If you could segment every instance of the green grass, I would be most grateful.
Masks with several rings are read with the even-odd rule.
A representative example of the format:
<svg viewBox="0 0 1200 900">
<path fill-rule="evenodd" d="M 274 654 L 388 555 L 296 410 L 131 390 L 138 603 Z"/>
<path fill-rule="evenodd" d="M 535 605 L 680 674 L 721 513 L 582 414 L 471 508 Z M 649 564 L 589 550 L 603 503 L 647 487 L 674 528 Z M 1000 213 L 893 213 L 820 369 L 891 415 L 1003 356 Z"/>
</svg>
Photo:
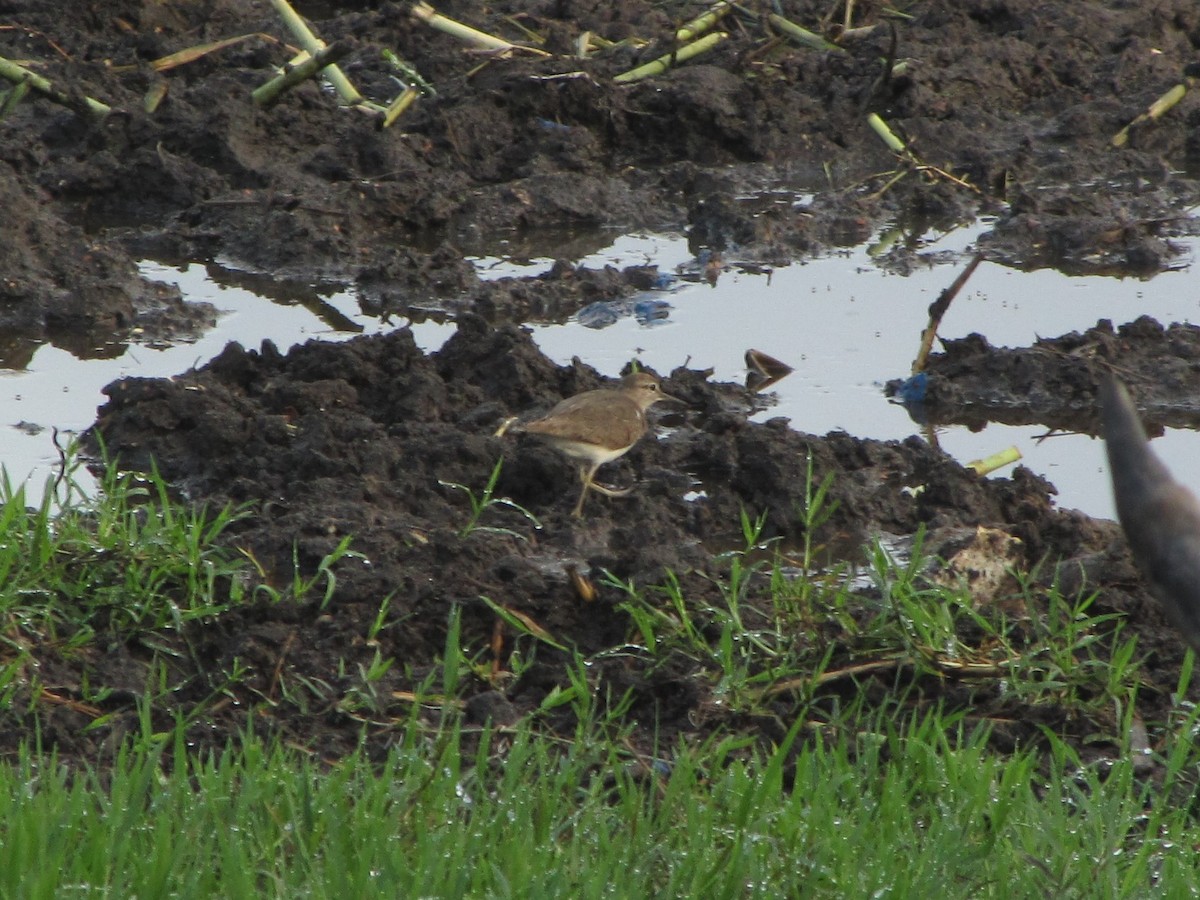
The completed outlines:
<svg viewBox="0 0 1200 900">
<path fill-rule="evenodd" d="M 27 507 L 24 486 L 14 490 L 6 473 L 0 473 L 0 618 L 45 639 L 85 643 L 100 629 L 123 631 L 179 630 L 186 622 L 213 616 L 246 599 L 242 574 L 247 565 L 234 554 L 216 543 L 224 531 L 247 511 L 230 509 L 186 508 L 171 499 L 165 482 L 155 473 L 144 479 L 110 466 L 101 483 L 101 500 L 91 500 L 78 489 L 71 475 L 79 465 L 73 454 L 64 464 L 64 478 L 48 483 L 38 507 Z"/>
<path fill-rule="evenodd" d="M 158 752 L 124 753 L 104 778 L 70 774 L 50 761 L 28 758 L 0 769 L 0 895 L 7 897 L 116 896 L 254 897 L 407 896 L 446 897 L 868 897 L 1129 897 L 1184 893 L 1200 886 L 1191 811 L 1162 801 L 1178 770 L 1158 789 L 1139 785 L 1127 760 L 1105 769 L 1084 766 L 1060 744 L 1046 766 L 1031 752 L 1004 759 L 986 751 L 978 738 L 946 739 L 936 715 L 831 744 L 801 744 L 745 759 L 727 743 L 677 749 L 670 765 L 621 758 L 611 745 L 550 742 L 525 727 L 512 734 L 463 734 L 453 723 L 435 734 L 413 722 L 398 730 L 396 747 L 379 766 L 355 756 L 331 768 L 252 740 L 215 758 L 189 759 L 187 770 L 164 774 Z"/>
<path fill-rule="evenodd" d="M 742 549 L 723 555 L 706 592 L 674 574 L 649 587 L 609 577 L 605 588 L 629 618 L 628 643 L 590 658 L 505 606 L 487 603 L 516 636 L 508 676 L 517 685 L 541 653 L 564 660 L 560 679 L 514 729 L 467 728 L 457 703 L 490 676 L 456 606 L 449 611 L 440 669 L 425 671 L 406 702 L 380 686 L 395 661 L 376 649 L 373 661 L 344 662 L 339 688 L 312 683 L 312 701 L 370 718 L 374 749 L 339 760 L 319 758 L 251 734 L 214 753 L 188 750 L 189 712 L 172 707 L 165 665 L 160 686 L 141 695 L 130 736 L 89 768 L 39 752 L 36 728 L 19 754 L 0 765 L 0 897 L 601 897 L 1143 897 L 1200 892 L 1200 863 L 1195 855 L 1199 709 L 1186 700 L 1192 673 L 1189 654 L 1165 722 L 1150 722 L 1153 778 L 1139 773 L 1140 752 L 1130 749 L 1143 677 L 1136 644 L 1112 615 L 1093 614 L 1094 596 L 1067 597 L 1025 578 L 1017 587 L 1032 612 L 1020 622 L 974 606 L 965 590 L 930 583 L 919 544 L 907 561 L 871 547 L 862 590 L 814 565 L 820 549 L 807 539 L 794 558 L 763 536 L 763 519 L 745 514 Z M 145 483 L 111 473 L 98 500 L 87 500 L 65 481 L 58 499 L 28 510 L 20 491 L 0 496 L 0 719 L 25 726 L 37 720 L 39 651 L 66 658 L 104 636 L 150 641 L 215 619 L 252 596 L 250 563 L 218 540 L 243 511 L 182 508 L 155 474 Z M 687 673 L 706 693 L 716 728 L 650 747 L 631 719 L 633 695 L 611 696 L 601 672 L 610 663 Z M 1005 709 L 1060 714 L 1073 741 L 1047 727 L 1016 753 L 997 753 L 990 738 Z M 354 554 L 344 542 L 313 574 L 297 574 L 289 591 L 258 593 L 280 604 L 312 590 L 333 593 L 337 560 Z M 209 697 L 245 700 L 235 672 L 209 674 Z M 800 512 L 812 533 L 825 515 L 823 485 Z M 392 624 L 386 597 L 366 627 L 372 640 Z M 955 704 L 921 684 L 961 681 Z M 306 695 L 280 681 L 280 700 L 301 709 Z M 474 512 L 489 508 L 487 488 Z"/>
<path fill-rule="evenodd" d="M 487 482 L 481 492 L 477 494 L 468 486 L 455 482 L 439 481 L 440 485 L 460 491 L 465 495 L 470 506 L 470 512 L 466 522 L 459 532 L 459 536 L 465 538 L 476 532 L 507 535 L 522 540 L 526 540 L 526 536 L 515 529 L 481 525 L 480 520 L 487 511 L 494 508 L 508 508 L 518 513 L 536 529 L 541 527 L 540 521 L 528 510 L 508 498 L 495 497 L 495 490 L 499 480 L 504 460 L 501 456 L 494 465 Z"/>
</svg>

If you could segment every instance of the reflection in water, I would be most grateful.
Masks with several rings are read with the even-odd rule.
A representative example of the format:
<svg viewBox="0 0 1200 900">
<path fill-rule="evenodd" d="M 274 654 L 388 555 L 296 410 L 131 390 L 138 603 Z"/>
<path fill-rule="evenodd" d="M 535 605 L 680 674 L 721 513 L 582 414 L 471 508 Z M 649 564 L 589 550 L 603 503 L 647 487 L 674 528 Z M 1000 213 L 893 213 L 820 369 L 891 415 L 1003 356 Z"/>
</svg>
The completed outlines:
<svg viewBox="0 0 1200 900">
<path fill-rule="evenodd" d="M 48 340 L 41 336 L 35 337 L 10 334 L 0 334 L 0 371 L 7 370 L 18 372 L 28 369 L 39 348 L 48 345 L 58 348 L 80 360 L 96 360 L 120 358 L 130 350 L 130 343 L 125 340 L 97 340 L 94 336 L 72 332 L 50 335 Z"/>
<path fill-rule="evenodd" d="M 27 337 L 15 334 L 0 332 L 0 370 L 8 370 L 19 371 L 27 368 L 37 348 L 41 343 L 39 339 Z"/>
</svg>

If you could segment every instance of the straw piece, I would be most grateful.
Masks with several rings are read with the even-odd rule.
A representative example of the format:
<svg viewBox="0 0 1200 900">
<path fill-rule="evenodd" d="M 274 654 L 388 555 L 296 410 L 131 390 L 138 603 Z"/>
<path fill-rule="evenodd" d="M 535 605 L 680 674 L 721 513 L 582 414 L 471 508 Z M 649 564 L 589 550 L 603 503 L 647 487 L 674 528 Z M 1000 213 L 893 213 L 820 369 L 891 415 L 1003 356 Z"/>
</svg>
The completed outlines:
<svg viewBox="0 0 1200 900">
<path fill-rule="evenodd" d="M 804 28 L 777 14 L 772 13 L 768 15 L 768 20 L 780 31 L 797 42 L 818 50 L 845 53 L 844 49 L 830 42 L 821 36 Z"/>
<path fill-rule="evenodd" d="M 186 48 L 154 60 L 150 64 L 157 72 L 164 72 L 200 59 L 207 55 L 237 44 L 253 37 L 261 37 L 262 35 L 251 33 L 224 39 L 209 43 Z"/>
<path fill-rule="evenodd" d="M 312 77 L 327 66 L 348 54 L 353 48 L 352 43 L 339 41 L 324 48 L 296 66 L 287 68 L 284 72 L 257 88 L 252 95 L 254 101 L 258 106 L 268 107 L 277 102 L 286 91 Z"/>
<path fill-rule="evenodd" d="M 388 128 L 412 105 L 421 93 L 417 87 L 407 87 L 386 109 L 382 120 L 381 127 Z"/>
<path fill-rule="evenodd" d="M 680 43 L 687 43 L 711 28 L 723 17 L 733 10 L 734 6 L 731 0 L 722 0 L 711 7 L 707 12 L 685 24 L 678 29 L 675 35 L 676 40 Z"/>
<path fill-rule="evenodd" d="M 706 36 L 690 44 L 678 48 L 675 52 L 666 54 L 649 63 L 613 77 L 616 83 L 629 83 L 663 73 L 676 63 L 683 62 L 710 50 L 729 36 L 724 32 L 717 32 Z"/>
<path fill-rule="evenodd" d="M 7 59 L 0 57 L 0 77 L 17 85 L 24 83 L 52 101 L 72 109 L 77 108 L 80 102 L 67 94 L 54 88 L 49 80 Z M 111 107 L 95 99 L 84 96 L 81 101 L 87 110 L 97 117 L 107 116 L 111 111 Z"/>
<path fill-rule="evenodd" d="M 1148 107 L 1146 111 L 1133 120 L 1112 138 L 1112 144 L 1116 147 L 1126 146 L 1131 129 L 1143 123 L 1157 120 L 1177 104 L 1186 96 L 1189 86 L 1196 79 L 1186 78 L 1184 82 L 1174 86 L 1158 98 Z"/>
<path fill-rule="evenodd" d="M 326 45 L 310 29 L 303 19 L 290 5 L 287 0 L 271 0 L 272 5 L 304 49 L 315 58 Z M 363 102 L 363 97 L 339 68 L 332 66 L 322 73 L 347 105 L 356 105 Z"/>
<path fill-rule="evenodd" d="M 536 55 L 547 56 L 552 55 L 542 50 L 516 44 L 479 30 L 438 13 L 429 3 L 419 2 L 414 4 L 411 10 L 412 16 L 433 28 L 458 39 L 484 49 L 507 52 L 519 49 Z"/>
<path fill-rule="evenodd" d="M 966 464 L 965 468 L 974 470 L 978 475 L 983 476 L 1022 459 L 1022 455 L 1018 447 L 1012 446 L 1006 449 L 979 460 L 972 461 Z"/>
</svg>

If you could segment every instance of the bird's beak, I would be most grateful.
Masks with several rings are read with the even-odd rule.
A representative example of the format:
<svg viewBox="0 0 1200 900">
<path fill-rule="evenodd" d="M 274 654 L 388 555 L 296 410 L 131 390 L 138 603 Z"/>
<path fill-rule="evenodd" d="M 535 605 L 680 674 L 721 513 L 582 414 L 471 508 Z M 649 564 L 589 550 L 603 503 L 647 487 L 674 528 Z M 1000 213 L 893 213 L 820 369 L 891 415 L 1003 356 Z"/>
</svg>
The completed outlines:
<svg viewBox="0 0 1200 900">
<path fill-rule="evenodd" d="M 661 395 L 656 399 L 661 402 L 671 402 L 685 407 L 689 405 L 688 403 L 680 398 L 662 391 L 660 387 L 659 394 Z"/>
</svg>

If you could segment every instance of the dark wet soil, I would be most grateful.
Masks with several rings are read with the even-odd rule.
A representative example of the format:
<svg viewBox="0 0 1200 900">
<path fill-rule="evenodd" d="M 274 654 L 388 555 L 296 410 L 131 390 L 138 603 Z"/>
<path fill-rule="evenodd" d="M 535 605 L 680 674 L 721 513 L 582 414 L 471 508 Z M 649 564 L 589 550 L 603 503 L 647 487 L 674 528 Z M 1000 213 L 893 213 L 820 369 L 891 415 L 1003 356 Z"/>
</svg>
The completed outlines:
<svg viewBox="0 0 1200 900">
<path fill-rule="evenodd" d="M 980 334 L 943 342 L 943 352 L 932 356 L 926 372 L 927 382 L 920 412 L 931 421 L 940 424 L 982 425 L 993 420 L 1013 424 L 1044 424 L 1051 428 L 1098 434 L 1096 390 L 1098 380 L 1104 372 L 1113 371 L 1129 385 L 1149 430 L 1161 434 L 1163 427 L 1195 427 L 1200 421 L 1200 375 L 1193 361 L 1200 355 L 1200 326 L 1178 322 L 1166 327 L 1146 315 L 1119 327 L 1104 319 L 1088 331 L 1039 340 L 1030 348 L 995 348 Z M 888 386 L 893 395 L 902 389 L 898 381 Z"/>
<path fill-rule="evenodd" d="M 301 5 L 323 38 L 354 41 L 342 68 L 370 100 L 387 104 L 400 90 L 379 51 L 395 50 L 435 87 L 389 129 L 310 82 L 264 110 L 249 95 L 291 56 L 288 37 L 267 2 L 90 2 L 0 1 L 0 55 L 28 63 L 75 99 L 66 106 L 28 97 L 0 125 L 0 194 L 7 240 L 0 241 L 0 321 L 4 330 L 76 348 L 187 332 L 209 315 L 137 277 L 138 257 L 208 258 L 281 277 L 354 282 L 371 309 L 407 313 L 437 309 L 458 315 L 459 333 L 438 354 L 422 355 L 406 331 L 336 346 L 311 343 L 290 353 L 232 346 L 208 366 L 170 381 L 129 379 L 112 385 L 95 431 L 125 466 L 157 466 L 189 500 L 254 504 L 232 537 L 279 587 L 290 581 L 294 556 L 307 575 L 349 535 L 362 558 L 343 560 L 330 604 L 257 604 L 188 633 L 190 652 L 173 663 L 180 708 L 211 694 L 210 674 L 243 665 L 246 675 L 203 720 L 213 743 L 251 723 L 333 756 L 355 744 L 365 724 L 374 746 L 386 746 L 389 722 L 443 654 L 452 609 L 462 609 L 463 640 L 495 677 L 479 680 L 473 715 L 525 716 L 564 680 L 565 654 L 542 646 L 527 671 L 509 680 L 515 636 L 481 597 L 516 611 L 595 660 L 600 695 L 631 692 L 636 739 L 645 744 L 725 728 L 771 732 L 775 725 L 741 720 L 714 701 L 712 674 L 699 662 L 663 665 L 623 652 L 634 626 L 602 573 L 641 585 L 661 584 L 669 569 L 697 602 L 719 597 L 712 551 L 738 545 L 740 511 L 766 515 L 766 536 L 799 541 L 809 456 L 818 480 L 831 474 L 836 511 L 815 537 L 830 546 L 927 529 L 934 551 L 983 526 L 1021 539 L 1011 563 L 1038 579 L 1075 578 L 1079 590 L 1100 590 L 1096 610 L 1126 613 L 1148 657 L 1143 717 L 1162 718 L 1184 650 L 1133 572 L 1116 526 L 1053 507 L 1051 486 L 1019 468 L 1011 479 L 979 479 L 916 438 L 898 444 L 802 434 L 782 422 L 747 423 L 753 396 L 686 368 L 662 375 L 687 410 L 663 413 L 664 435 L 643 441 L 604 477 L 637 486 L 628 499 L 593 498 L 582 521 L 570 519 L 575 474 L 561 456 L 532 440 L 493 436 L 499 422 L 601 383 L 587 366 L 554 367 L 514 322 L 565 317 L 589 302 L 644 291 L 653 270 L 591 271 L 563 262 L 541 278 L 481 283 L 464 257 L 496 245 L 601 229 L 686 228 L 695 253 L 772 265 L 865 238 L 888 219 L 943 224 L 994 216 L 980 252 L 1008 265 L 1147 276 L 1177 263 L 1171 237 L 1196 233 L 1200 108 L 1195 90 L 1160 118 L 1134 126 L 1120 149 L 1111 138 L 1172 86 L 1182 83 L 1200 48 L 1200 8 L 1191 0 L 1049 4 L 1026 0 L 915 0 L 897 14 L 883 4 L 857 3 L 854 25 L 867 27 L 826 52 L 788 43 L 768 21 L 775 4 L 753 3 L 725 22 L 729 37 L 710 54 L 646 82 L 618 85 L 613 76 L 672 49 L 672 31 L 704 7 L 684 2 L 442 3 L 440 11 L 516 41 L 537 33 L 549 55 L 479 53 L 411 18 L 407 3 Z M 1090 427 L 1099 369 L 1116 364 L 1138 392 L 1154 390 L 1167 363 L 1190 385 L 1191 331 L 1141 322 L 1002 353 L 971 337 L 932 363 L 928 405 L 944 420 L 1003 412 L 1060 427 Z M 1016 708 L 1000 689 L 920 678 L 920 702 L 964 703 L 1006 725 L 1005 741 L 1035 740 L 1043 723 L 1079 741 L 1088 729 L 1051 707 Z M 43 679 L 68 697 L 90 683 L 139 685 L 156 655 L 148 645 L 121 644 L 112 652 L 43 659 Z M 136 702 L 116 693 L 112 724 L 84 731 L 89 716 L 64 704 L 38 724 L 44 745 L 87 758 L 136 719 Z M 492 507 L 469 536 L 467 486 L 478 492 L 503 456 L 498 491 L 538 516 Z M 835 4 L 785 0 L 778 8 L 792 21 L 836 37 Z M 391 661 L 370 715 L 344 701 L 377 654 Z M 247 39 L 164 72 L 153 63 L 179 50 L 244 34 Z M 866 124 L 871 112 L 885 119 L 913 152 L 899 160 Z M 571 566 L 601 587 L 591 603 L 570 586 Z M 898 244 L 884 263 L 902 271 L 920 247 Z M 786 722 L 795 708 L 784 693 L 770 705 L 771 722 Z M 573 52 L 585 32 L 607 43 L 584 60 Z M 114 107 L 104 119 L 78 109 L 83 94 Z M 35 723 L 17 715 L 4 749 Z M 368 637 L 386 597 L 388 628 Z M 144 111 L 147 93 L 166 88 L 156 112 Z M 305 703 L 280 685 L 307 684 Z"/>
</svg>

